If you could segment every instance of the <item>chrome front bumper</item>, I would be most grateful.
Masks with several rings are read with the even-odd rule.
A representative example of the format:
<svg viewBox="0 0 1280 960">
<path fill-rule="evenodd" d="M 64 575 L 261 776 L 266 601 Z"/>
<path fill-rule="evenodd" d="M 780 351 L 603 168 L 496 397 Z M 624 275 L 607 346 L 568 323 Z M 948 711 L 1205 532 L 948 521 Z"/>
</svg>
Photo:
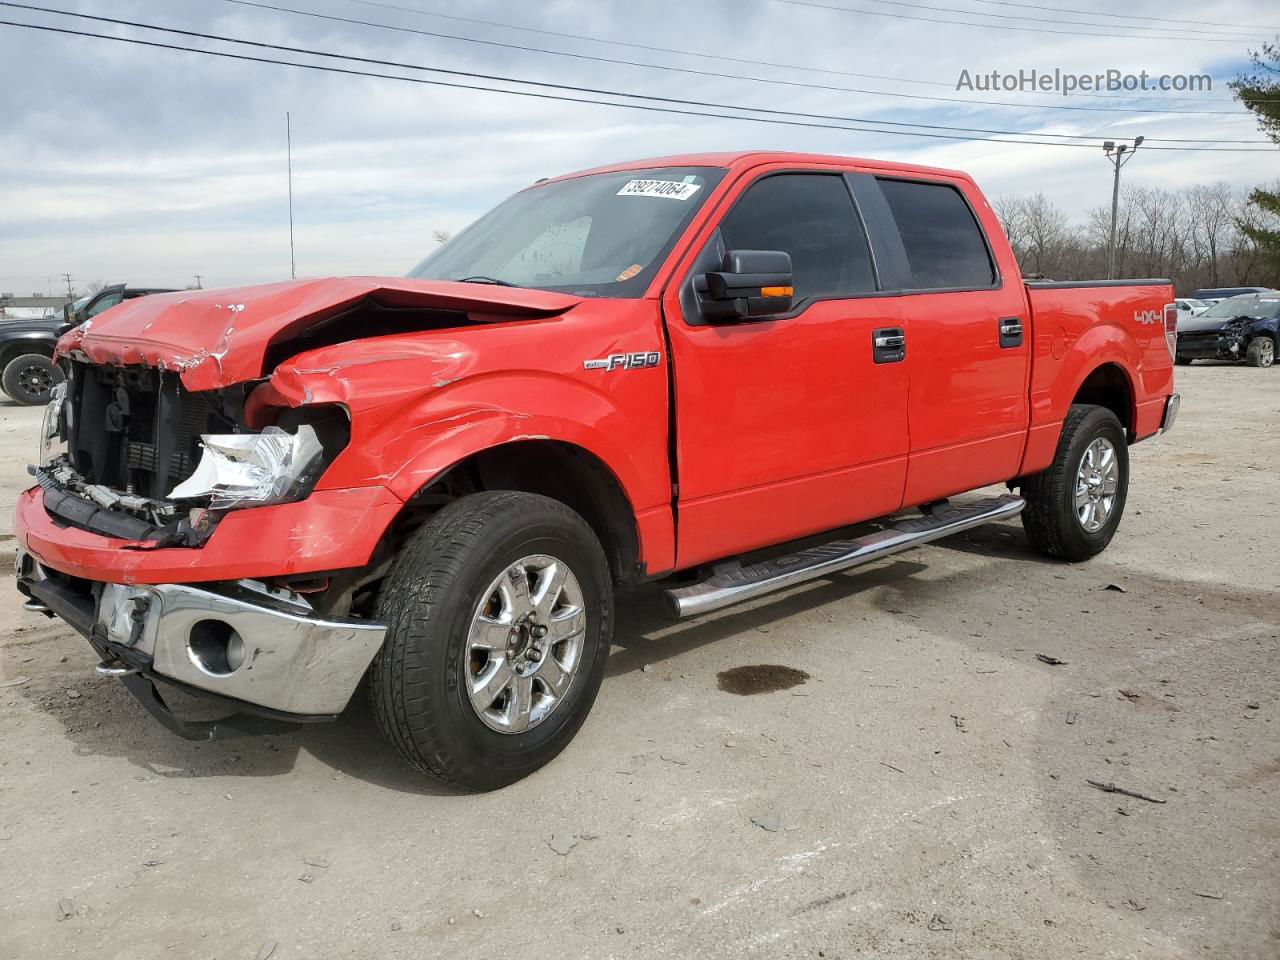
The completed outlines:
<svg viewBox="0 0 1280 960">
<path fill-rule="evenodd" d="M 134 585 L 72 581 L 50 574 L 34 558 L 20 550 L 16 566 L 20 590 L 84 634 L 105 657 L 104 673 L 142 672 L 229 700 L 289 715 L 336 715 L 343 710 L 382 643 L 385 626 L 363 620 L 332 620 L 318 617 L 301 596 L 250 581 L 219 585 L 216 591 L 182 584 Z"/>
</svg>

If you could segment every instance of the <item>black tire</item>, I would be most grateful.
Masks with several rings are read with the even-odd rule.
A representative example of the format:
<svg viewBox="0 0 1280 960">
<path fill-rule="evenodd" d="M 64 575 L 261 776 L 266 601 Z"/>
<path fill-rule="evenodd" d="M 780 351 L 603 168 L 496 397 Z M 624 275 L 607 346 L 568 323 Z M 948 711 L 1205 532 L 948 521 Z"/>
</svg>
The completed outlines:
<svg viewBox="0 0 1280 960">
<path fill-rule="evenodd" d="M 64 379 L 63 371 L 48 357 L 38 354 L 26 354 L 14 358 L 4 368 L 0 381 L 6 394 L 16 402 L 23 405 L 40 405 L 49 403 L 51 388 Z"/>
<path fill-rule="evenodd" d="M 1251 340 L 1246 351 L 1246 362 L 1249 366 L 1258 367 L 1270 367 L 1274 364 L 1276 357 L 1276 343 L 1267 335 L 1258 335 Z"/>
<path fill-rule="evenodd" d="M 1192 358 L 1188 358 L 1179 356 L 1175 358 L 1176 365 L 1185 366 L 1192 364 Z"/>
<path fill-rule="evenodd" d="M 593 531 L 578 514 L 554 499 L 518 492 L 487 492 L 466 497 L 443 508 L 407 540 L 379 592 L 377 617 L 388 626 L 386 639 L 370 670 L 370 686 L 374 712 L 384 737 L 412 765 L 444 782 L 476 790 L 492 790 L 515 782 L 552 760 L 571 740 L 587 717 L 601 684 L 613 630 L 613 592 L 607 559 Z M 467 637 L 474 615 L 490 584 L 517 560 L 540 553 L 565 561 L 578 581 L 586 614 L 585 632 L 577 669 L 565 695 L 545 719 L 521 733 L 497 732 L 482 721 L 466 692 L 472 669 Z"/>
<path fill-rule="evenodd" d="M 1115 414 L 1107 408 L 1090 405 L 1072 405 L 1065 421 L 1054 461 L 1047 470 L 1021 480 L 1021 492 L 1027 503 L 1022 515 L 1023 526 L 1036 549 L 1051 557 L 1073 562 L 1089 559 L 1106 548 L 1118 528 L 1126 502 L 1129 477 L 1128 445 L 1124 429 Z M 1087 530 L 1078 515 L 1075 505 L 1077 475 L 1086 451 L 1098 439 L 1108 440 L 1113 447 L 1118 468 L 1118 484 L 1110 514 L 1097 531 Z"/>
</svg>

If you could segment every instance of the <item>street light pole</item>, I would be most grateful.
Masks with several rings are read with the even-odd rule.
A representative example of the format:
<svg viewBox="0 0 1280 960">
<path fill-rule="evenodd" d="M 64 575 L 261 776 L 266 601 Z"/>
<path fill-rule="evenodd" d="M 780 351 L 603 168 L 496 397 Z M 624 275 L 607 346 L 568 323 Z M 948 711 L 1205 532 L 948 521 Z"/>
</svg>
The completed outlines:
<svg viewBox="0 0 1280 960">
<path fill-rule="evenodd" d="M 1118 204 L 1121 167 L 1129 161 L 1144 140 L 1144 136 L 1138 136 L 1134 141 L 1132 147 L 1126 144 L 1107 141 L 1103 144 L 1104 154 L 1113 165 L 1114 171 L 1110 234 L 1108 249 L 1108 279 L 1117 279 L 1117 234 Z"/>
</svg>

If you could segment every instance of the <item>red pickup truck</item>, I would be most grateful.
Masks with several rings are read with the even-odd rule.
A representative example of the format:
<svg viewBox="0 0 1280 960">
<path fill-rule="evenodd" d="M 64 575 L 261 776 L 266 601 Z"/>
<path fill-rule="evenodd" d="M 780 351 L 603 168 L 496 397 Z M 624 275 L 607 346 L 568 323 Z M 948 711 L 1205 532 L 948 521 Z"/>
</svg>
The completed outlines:
<svg viewBox="0 0 1280 960">
<path fill-rule="evenodd" d="M 29 609 L 65 619 L 97 649 L 100 673 L 120 677 L 158 719 L 185 737 L 211 737 L 281 722 L 333 719 L 366 675 L 382 732 L 412 765 L 448 781 L 483 790 L 515 781 L 553 758 L 580 728 L 600 685 L 613 631 L 616 590 L 659 580 L 675 616 L 697 615 L 1020 512 L 1032 546 L 1061 560 L 1082 561 L 1105 548 L 1121 522 L 1128 482 L 1128 446 L 1171 426 L 1178 407 L 1171 370 L 1177 317 L 1168 280 L 1024 283 L 999 223 L 973 181 L 962 173 L 875 161 L 780 153 L 735 153 L 643 160 L 542 181 L 501 203 L 403 278 L 316 279 L 231 290 L 162 294 L 122 304 L 67 334 L 58 345 L 70 375 L 47 409 L 35 484 L 17 502 L 18 584 Z M 215 723 L 178 719 L 155 681 L 223 703 L 233 715 Z M 1009 492 L 957 502 L 947 498 L 996 483 Z"/>
</svg>

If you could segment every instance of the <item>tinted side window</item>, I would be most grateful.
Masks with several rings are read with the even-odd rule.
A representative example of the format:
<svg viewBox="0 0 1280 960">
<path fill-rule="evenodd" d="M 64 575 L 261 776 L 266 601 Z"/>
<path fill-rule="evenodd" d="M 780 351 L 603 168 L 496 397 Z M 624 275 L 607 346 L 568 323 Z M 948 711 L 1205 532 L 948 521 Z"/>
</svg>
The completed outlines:
<svg viewBox="0 0 1280 960">
<path fill-rule="evenodd" d="M 120 303 L 123 298 L 123 292 L 115 292 L 104 297 L 92 304 L 87 313 L 87 318 L 91 318 Z"/>
<path fill-rule="evenodd" d="M 881 179 L 880 184 L 897 224 L 913 276 L 913 288 L 920 289 L 988 287 L 995 282 L 995 271 L 980 228 L 962 195 L 953 186 Z"/>
<path fill-rule="evenodd" d="M 749 187 L 720 225 L 726 249 L 783 251 L 791 255 L 795 288 L 794 301 L 798 304 L 809 299 L 875 291 L 876 285 L 868 241 L 842 178 L 838 175 L 784 174 L 765 177 Z"/>
</svg>

